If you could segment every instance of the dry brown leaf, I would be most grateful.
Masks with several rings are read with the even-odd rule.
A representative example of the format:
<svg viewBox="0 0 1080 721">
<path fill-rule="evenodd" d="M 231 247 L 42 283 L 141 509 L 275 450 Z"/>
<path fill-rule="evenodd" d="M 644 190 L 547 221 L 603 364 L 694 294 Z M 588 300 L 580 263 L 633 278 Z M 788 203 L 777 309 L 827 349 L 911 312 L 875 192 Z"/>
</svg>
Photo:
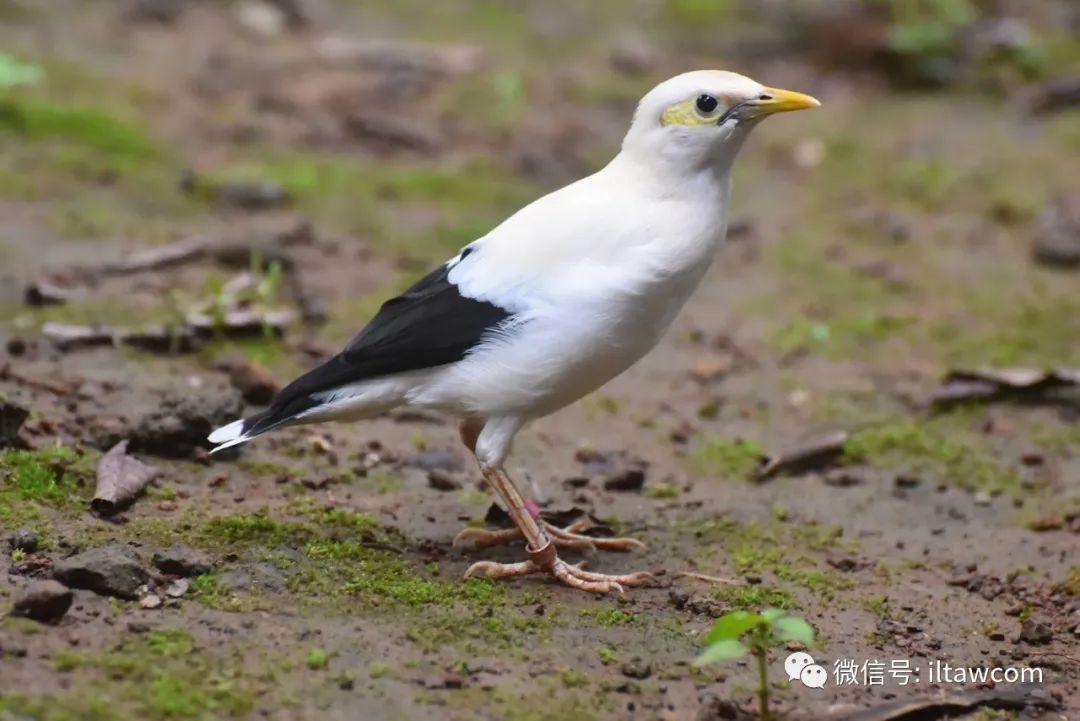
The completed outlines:
<svg viewBox="0 0 1080 721">
<path fill-rule="evenodd" d="M 158 470 L 127 454 L 128 440 L 122 440 L 100 458 L 97 468 L 97 482 L 94 496 L 91 503 L 94 510 L 105 513 L 112 512 L 132 502 L 158 474 Z"/>
</svg>

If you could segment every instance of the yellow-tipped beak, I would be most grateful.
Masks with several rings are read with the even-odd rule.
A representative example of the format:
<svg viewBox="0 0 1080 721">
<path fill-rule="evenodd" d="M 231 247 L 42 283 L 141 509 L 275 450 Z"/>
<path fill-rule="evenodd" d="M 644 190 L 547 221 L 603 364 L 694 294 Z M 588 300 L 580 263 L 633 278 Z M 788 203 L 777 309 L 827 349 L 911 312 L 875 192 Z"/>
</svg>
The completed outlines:
<svg viewBox="0 0 1080 721">
<path fill-rule="evenodd" d="M 750 104 L 758 108 L 761 114 L 769 114 L 801 110 L 818 107 L 822 104 L 812 96 L 792 91 L 766 87 L 758 98 L 751 100 Z"/>
</svg>

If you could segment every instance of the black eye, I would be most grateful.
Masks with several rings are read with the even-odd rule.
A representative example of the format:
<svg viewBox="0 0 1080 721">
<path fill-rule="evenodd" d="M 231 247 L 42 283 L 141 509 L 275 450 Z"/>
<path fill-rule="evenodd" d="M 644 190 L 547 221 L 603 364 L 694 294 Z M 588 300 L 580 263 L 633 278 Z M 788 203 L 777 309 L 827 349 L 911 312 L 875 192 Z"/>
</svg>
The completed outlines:
<svg viewBox="0 0 1080 721">
<path fill-rule="evenodd" d="M 707 94 L 702 94 L 697 98 L 695 103 L 697 110 L 703 114 L 711 114 L 716 110 L 719 104 L 718 100 L 714 96 Z"/>
</svg>

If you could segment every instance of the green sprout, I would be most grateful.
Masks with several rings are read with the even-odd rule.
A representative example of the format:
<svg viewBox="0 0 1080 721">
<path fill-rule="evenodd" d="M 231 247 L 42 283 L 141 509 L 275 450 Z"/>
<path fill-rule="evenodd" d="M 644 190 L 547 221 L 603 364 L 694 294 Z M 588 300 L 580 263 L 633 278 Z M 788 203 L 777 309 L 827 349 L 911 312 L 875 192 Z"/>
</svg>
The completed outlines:
<svg viewBox="0 0 1080 721">
<path fill-rule="evenodd" d="M 10 55 L 0 52 L 0 89 L 4 89 L 19 86 L 37 84 L 42 78 L 43 74 L 41 69 L 36 66 L 25 63 Z"/>
<path fill-rule="evenodd" d="M 757 659 L 758 679 L 759 716 L 762 721 L 769 721 L 772 717 L 769 710 L 769 687 L 767 675 L 767 652 L 791 640 L 809 646 L 814 642 L 814 630 L 804 619 L 785 615 L 780 609 L 766 609 L 759 614 L 740 610 L 730 612 L 718 618 L 705 640 L 707 647 L 693 663 L 696 667 L 739 658 L 749 653 Z"/>
<path fill-rule="evenodd" d="M 308 653 L 305 660 L 308 668 L 312 670 L 322 670 L 328 667 L 330 659 L 330 654 L 323 649 L 313 648 Z"/>
</svg>

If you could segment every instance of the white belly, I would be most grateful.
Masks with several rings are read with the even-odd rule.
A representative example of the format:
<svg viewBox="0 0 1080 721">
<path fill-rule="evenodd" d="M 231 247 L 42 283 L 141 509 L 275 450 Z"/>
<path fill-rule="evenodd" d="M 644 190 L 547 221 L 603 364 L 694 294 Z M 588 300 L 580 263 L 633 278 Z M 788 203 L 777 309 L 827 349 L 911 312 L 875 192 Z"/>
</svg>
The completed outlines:
<svg viewBox="0 0 1080 721">
<path fill-rule="evenodd" d="M 441 370 L 427 383 L 410 393 L 408 403 L 462 413 L 472 413 L 487 417 L 511 415 L 532 418 L 543 416 L 578 400 L 628 369 L 656 345 L 704 274 L 708 263 L 702 262 L 651 286 L 646 294 L 612 295 L 548 307 L 533 316 L 518 329 L 481 347 L 460 362 Z"/>
</svg>

